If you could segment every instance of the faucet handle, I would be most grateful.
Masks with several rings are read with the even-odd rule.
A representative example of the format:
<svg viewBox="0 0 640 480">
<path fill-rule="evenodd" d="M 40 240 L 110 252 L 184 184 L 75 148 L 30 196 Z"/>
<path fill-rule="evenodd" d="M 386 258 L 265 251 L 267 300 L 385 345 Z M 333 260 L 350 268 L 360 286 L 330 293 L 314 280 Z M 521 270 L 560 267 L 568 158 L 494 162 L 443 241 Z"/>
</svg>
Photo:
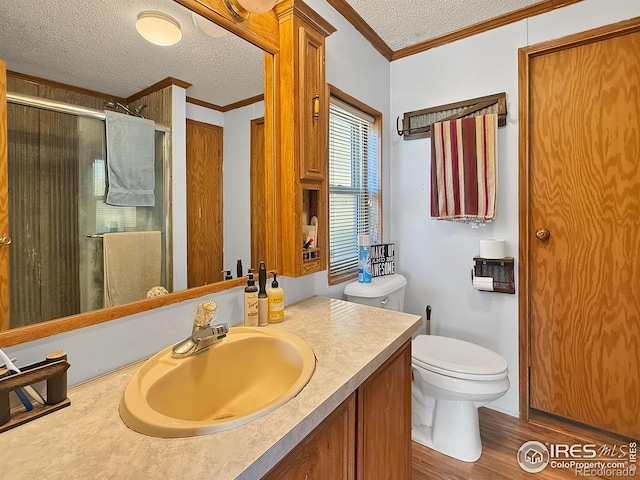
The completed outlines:
<svg viewBox="0 0 640 480">
<path fill-rule="evenodd" d="M 214 325 L 214 326 L 201 329 L 195 332 L 191 337 L 194 342 L 199 343 L 202 339 L 207 338 L 212 338 L 216 342 L 226 337 L 228 333 L 229 329 L 228 324 L 224 323 L 222 324 Z"/>
<path fill-rule="evenodd" d="M 194 320 L 193 333 L 200 329 L 207 328 L 215 318 L 217 313 L 217 305 L 214 301 L 208 300 L 200 303 L 198 305 L 197 311 Z"/>
</svg>

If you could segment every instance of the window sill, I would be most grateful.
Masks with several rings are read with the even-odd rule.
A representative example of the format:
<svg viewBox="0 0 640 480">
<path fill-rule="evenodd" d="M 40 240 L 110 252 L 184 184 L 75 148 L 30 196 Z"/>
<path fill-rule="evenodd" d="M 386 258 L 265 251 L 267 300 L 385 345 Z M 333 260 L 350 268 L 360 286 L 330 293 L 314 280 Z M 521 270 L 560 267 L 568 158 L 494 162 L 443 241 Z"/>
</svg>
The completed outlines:
<svg viewBox="0 0 640 480">
<path fill-rule="evenodd" d="M 356 272 L 350 272 L 342 274 L 333 276 L 329 275 L 328 278 L 328 284 L 331 286 L 339 284 L 350 280 L 357 279 L 358 277 L 358 273 Z"/>
</svg>

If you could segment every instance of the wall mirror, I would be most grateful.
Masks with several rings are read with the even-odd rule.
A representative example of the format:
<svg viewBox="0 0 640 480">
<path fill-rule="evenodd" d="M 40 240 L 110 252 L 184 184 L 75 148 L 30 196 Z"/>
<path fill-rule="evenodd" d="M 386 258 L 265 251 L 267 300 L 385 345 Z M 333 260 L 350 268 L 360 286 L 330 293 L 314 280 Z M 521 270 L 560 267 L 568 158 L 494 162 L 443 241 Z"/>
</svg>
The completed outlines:
<svg viewBox="0 0 640 480">
<path fill-rule="evenodd" d="M 44 3 L 33 0 L 6 0 L 0 3 L 0 59 L 6 62 L 8 96 L 13 93 L 51 99 L 91 110 L 131 111 L 156 120 L 155 145 L 156 207 L 112 207 L 104 205 L 104 121 L 9 101 L 7 146 L 9 159 L 8 204 L 0 207 L 8 211 L 12 250 L 28 245 L 19 261 L 9 262 L 9 313 L 0 310 L 0 346 L 7 346 L 94 324 L 242 284 L 245 280 L 236 278 L 237 259 L 242 259 L 244 273 L 259 260 L 266 260 L 268 269 L 275 269 L 274 228 L 269 216 L 259 215 L 260 231 L 256 233 L 251 218 L 254 203 L 266 204 L 274 199 L 272 175 L 274 170 L 272 73 L 273 57 L 251 43 L 196 14 L 184 5 L 201 9 L 200 2 L 164 0 L 93 2 L 72 0 Z M 105 308 L 102 234 L 152 230 L 160 233 L 161 284 L 172 293 L 159 297 L 134 301 Z M 142 11 L 155 11 L 169 15 L 179 23 L 182 37 L 177 44 L 165 47 L 150 44 L 135 30 L 136 19 Z M 218 173 L 210 171 L 211 158 L 219 150 L 221 164 L 217 164 Z M 208 204 L 194 205 L 188 202 L 213 192 Z M 251 178 L 257 168 L 250 162 L 259 162 L 261 178 Z M 223 270 L 230 270 L 234 280 L 223 281 Z M 201 139 L 210 130 L 217 130 L 218 137 Z M 165 87 L 161 92 L 149 93 L 158 82 Z M 204 265 L 204 273 L 193 276 L 193 268 Z M 200 220 L 200 230 L 190 230 Z M 37 217 L 27 221 L 19 215 Z M 219 260 L 212 266 L 210 255 Z"/>
</svg>

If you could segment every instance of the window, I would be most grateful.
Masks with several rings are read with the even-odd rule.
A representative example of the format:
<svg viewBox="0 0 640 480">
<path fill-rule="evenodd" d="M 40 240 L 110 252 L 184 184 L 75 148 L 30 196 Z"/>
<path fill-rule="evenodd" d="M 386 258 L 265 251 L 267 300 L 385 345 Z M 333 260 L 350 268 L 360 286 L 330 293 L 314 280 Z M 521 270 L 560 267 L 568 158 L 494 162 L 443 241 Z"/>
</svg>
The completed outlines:
<svg viewBox="0 0 640 480">
<path fill-rule="evenodd" d="M 382 242 L 381 221 L 381 198 L 379 185 L 381 114 L 332 87 L 329 114 L 329 283 L 337 283 L 354 277 L 357 273 L 358 254 L 357 249 L 357 238 L 359 234 L 370 234 L 372 244 Z"/>
</svg>

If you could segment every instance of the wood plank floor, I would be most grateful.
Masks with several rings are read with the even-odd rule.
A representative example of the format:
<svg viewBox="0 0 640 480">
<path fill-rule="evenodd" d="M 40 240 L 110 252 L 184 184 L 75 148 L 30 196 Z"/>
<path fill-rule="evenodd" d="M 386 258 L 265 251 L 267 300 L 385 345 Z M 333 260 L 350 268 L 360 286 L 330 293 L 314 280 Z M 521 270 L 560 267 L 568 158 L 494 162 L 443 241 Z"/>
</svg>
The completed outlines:
<svg viewBox="0 0 640 480">
<path fill-rule="evenodd" d="M 523 479 L 538 480 L 561 480 L 578 478 L 573 470 L 565 469 L 555 469 L 548 466 L 541 472 L 534 474 L 523 471 L 519 465 L 516 457 L 518 450 L 523 443 L 534 440 L 544 443 L 593 443 L 600 446 L 610 439 L 600 436 L 596 438 L 587 436 L 583 433 L 577 437 L 537 425 L 482 407 L 479 411 L 481 436 L 483 444 L 483 454 L 477 462 L 469 463 L 456 460 L 413 442 L 412 461 L 412 480 L 515 480 Z M 590 476 L 591 479 L 604 479 L 611 480 L 625 478 L 640 479 L 640 474 L 636 470 L 635 475 L 628 477 L 606 477 Z M 611 440 L 608 445 L 623 444 L 620 440 Z"/>
</svg>

